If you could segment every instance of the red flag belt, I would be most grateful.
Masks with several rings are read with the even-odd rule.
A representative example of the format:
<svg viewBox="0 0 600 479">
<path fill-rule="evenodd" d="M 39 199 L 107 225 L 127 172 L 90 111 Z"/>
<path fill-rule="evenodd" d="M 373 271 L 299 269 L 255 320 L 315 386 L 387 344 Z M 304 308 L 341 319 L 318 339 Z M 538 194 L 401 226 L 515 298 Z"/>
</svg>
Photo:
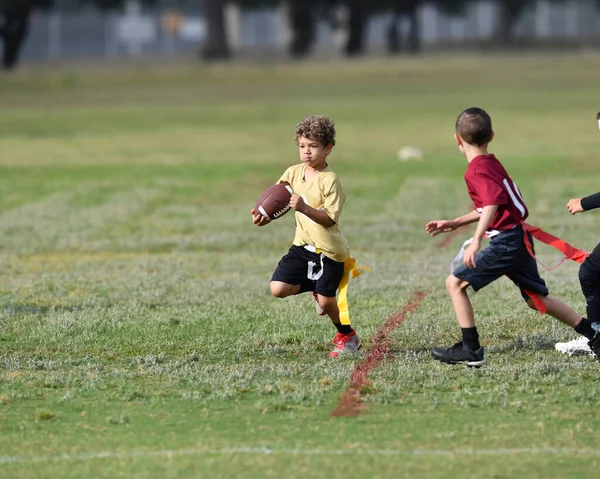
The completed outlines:
<svg viewBox="0 0 600 479">
<path fill-rule="evenodd" d="M 583 250 L 576 248 L 565 241 L 547 232 L 536 226 L 533 226 L 526 223 L 522 223 L 524 234 L 524 241 L 527 249 L 530 255 L 547 270 L 553 270 L 557 268 L 566 260 L 572 260 L 578 263 L 583 263 L 590 254 Z M 543 243 L 553 247 L 561 252 L 564 256 L 562 260 L 554 267 L 548 268 L 536 258 L 528 233 L 532 234 L 531 236 Z M 532 300 L 540 313 L 545 314 L 547 309 L 545 304 L 536 293 L 525 290 L 527 294 Z"/>
</svg>

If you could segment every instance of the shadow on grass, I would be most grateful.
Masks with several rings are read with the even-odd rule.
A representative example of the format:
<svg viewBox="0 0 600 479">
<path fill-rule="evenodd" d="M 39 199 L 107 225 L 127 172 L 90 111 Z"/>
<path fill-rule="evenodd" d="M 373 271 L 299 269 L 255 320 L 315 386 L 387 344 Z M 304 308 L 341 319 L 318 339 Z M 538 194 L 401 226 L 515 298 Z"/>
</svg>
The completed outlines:
<svg viewBox="0 0 600 479">
<path fill-rule="evenodd" d="M 519 336 L 507 342 L 500 343 L 500 342 L 489 347 L 490 352 L 497 353 L 505 353 L 519 351 L 530 351 L 553 350 L 555 345 L 556 339 L 543 335 L 528 335 L 526 336 Z"/>
<path fill-rule="evenodd" d="M 521 351 L 531 351 L 554 350 L 554 346 L 556 342 L 555 338 L 542 335 L 529 335 L 524 337 L 519 336 L 508 341 L 499 341 L 491 340 L 488 344 L 484 344 L 486 351 L 495 354 L 500 354 Z M 430 344 L 432 345 L 409 348 L 391 348 L 388 355 L 389 356 L 397 357 L 409 355 L 419 355 L 424 354 L 429 355 L 433 347 L 439 346 L 446 347 L 444 344 Z M 449 346 L 452 341 L 447 344 Z"/>
</svg>

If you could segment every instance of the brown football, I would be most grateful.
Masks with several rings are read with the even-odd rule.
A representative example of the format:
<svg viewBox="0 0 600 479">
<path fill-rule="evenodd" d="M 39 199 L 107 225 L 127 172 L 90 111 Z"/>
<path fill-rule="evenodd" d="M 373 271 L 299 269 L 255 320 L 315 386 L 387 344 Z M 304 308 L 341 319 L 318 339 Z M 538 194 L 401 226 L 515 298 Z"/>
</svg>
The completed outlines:
<svg viewBox="0 0 600 479">
<path fill-rule="evenodd" d="M 285 182 L 269 187 L 262 195 L 256 203 L 255 210 L 263 216 L 270 220 L 274 220 L 280 218 L 290 210 L 289 202 L 293 191 L 289 184 Z"/>
</svg>

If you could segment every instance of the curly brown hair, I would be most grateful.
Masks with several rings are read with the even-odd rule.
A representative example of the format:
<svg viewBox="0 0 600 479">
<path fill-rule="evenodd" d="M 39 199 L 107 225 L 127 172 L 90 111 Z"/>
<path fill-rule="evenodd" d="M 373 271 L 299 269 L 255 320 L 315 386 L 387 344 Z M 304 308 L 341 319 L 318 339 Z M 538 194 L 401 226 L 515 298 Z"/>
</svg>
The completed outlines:
<svg viewBox="0 0 600 479">
<path fill-rule="evenodd" d="M 312 115 L 303 119 L 296 127 L 295 131 L 296 143 L 301 136 L 317 142 L 324 146 L 335 145 L 335 137 L 336 133 L 334 123 L 329 117 L 322 115 Z"/>
</svg>

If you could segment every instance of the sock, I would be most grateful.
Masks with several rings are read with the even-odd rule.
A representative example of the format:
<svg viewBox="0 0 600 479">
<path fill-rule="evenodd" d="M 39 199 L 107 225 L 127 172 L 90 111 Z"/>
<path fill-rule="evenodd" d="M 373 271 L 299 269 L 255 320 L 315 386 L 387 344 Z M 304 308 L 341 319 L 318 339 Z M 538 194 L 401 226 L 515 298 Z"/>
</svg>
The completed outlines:
<svg viewBox="0 0 600 479">
<path fill-rule="evenodd" d="M 465 344 L 471 348 L 474 351 L 478 350 L 481 347 L 479 341 L 479 337 L 476 326 L 471 328 L 461 328 L 462 335 L 463 339 L 463 344 Z"/>
<path fill-rule="evenodd" d="M 594 336 L 596 332 L 595 331 L 592 327 L 592 323 L 587 319 L 586 318 L 582 318 L 582 319 L 578 325 L 574 328 L 576 332 L 582 335 L 591 340 Z"/>
<path fill-rule="evenodd" d="M 340 323 L 334 323 L 339 333 L 346 335 L 346 334 L 350 334 L 353 330 L 351 326 L 349 325 L 343 325 Z"/>
</svg>

